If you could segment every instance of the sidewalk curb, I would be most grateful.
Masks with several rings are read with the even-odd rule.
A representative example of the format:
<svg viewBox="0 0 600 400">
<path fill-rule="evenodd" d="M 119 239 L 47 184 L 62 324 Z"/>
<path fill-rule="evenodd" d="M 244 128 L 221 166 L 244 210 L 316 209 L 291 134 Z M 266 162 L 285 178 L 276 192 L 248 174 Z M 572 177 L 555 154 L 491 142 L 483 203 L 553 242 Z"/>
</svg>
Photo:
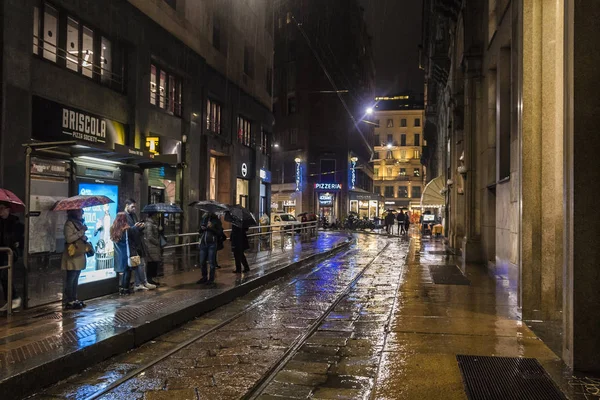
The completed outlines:
<svg viewBox="0 0 600 400">
<path fill-rule="evenodd" d="M 296 269 L 327 259 L 348 248 L 356 240 L 349 238 L 329 250 L 314 254 L 295 262 L 277 267 L 265 274 L 257 277 L 231 289 L 168 314 L 163 315 L 151 321 L 135 321 L 136 326 L 124 329 L 110 337 L 56 358 L 4 379 L 0 383 L 0 392 L 3 400 L 21 399 L 31 395 L 40 390 L 78 373 L 117 354 L 121 354 L 141 345 L 193 319 L 230 302 L 271 281 L 279 278 Z"/>
</svg>

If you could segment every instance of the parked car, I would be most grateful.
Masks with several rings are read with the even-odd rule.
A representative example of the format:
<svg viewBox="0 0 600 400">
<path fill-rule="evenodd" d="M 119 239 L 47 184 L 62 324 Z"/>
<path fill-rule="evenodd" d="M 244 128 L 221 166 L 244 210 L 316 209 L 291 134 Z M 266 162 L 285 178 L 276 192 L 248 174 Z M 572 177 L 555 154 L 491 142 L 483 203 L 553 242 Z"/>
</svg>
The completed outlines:
<svg viewBox="0 0 600 400">
<path fill-rule="evenodd" d="M 301 223 L 296 218 L 293 214 L 280 212 L 281 213 L 271 213 L 271 223 L 274 227 L 278 227 L 282 230 L 294 230 L 295 232 L 299 232 L 299 227 Z M 298 229 L 293 229 L 297 226 Z"/>
</svg>

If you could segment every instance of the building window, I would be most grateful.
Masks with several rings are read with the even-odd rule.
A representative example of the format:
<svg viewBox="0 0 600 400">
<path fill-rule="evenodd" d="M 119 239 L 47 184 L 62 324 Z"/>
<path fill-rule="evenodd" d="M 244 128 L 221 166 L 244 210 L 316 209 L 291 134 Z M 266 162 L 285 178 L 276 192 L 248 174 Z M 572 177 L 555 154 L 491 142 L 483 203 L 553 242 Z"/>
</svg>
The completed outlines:
<svg viewBox="0 0 600 400">
<path fill-rule="evenodd" d="M 120 46 L 117 46 L 91 26 L 81 24 L 79 20 L 73 16 L 46 3 L 42 3 L 42 7 L 34 7 L 33 18 L 33 53 L 70 70 L 85 76 L 120 91 L 124 91 L 122 64 L 123 58 Z"/>
<path fill-rule="evenodd" d="M 419 150 L 415 150 L 414 153 L 414 159 L 420 159 L 420 152 Z"/>
<path fill-rule="evenodd" d="M 289 95 L 287 99 L 287 103 L 288 115 L 291 115 L 296 113 L 297 111 L 297 105 L 296 96 L 294 95 Z"/>
<path fill-rule="evenodd" d="M 393 175 L 393 171 L 392 167 L 387 167 L 386 169 L 387 177 L 391 177 Z"/>
<path fill-rule="evenodd" d="M 401 146 L 406 146 L 406 134 L 401 134 Z"/>
<path fill-rule="evenodd" d="M 206 128 L 209 131 L 217 134 L 221 134 L 221 121 L 222 109 L 220 104 L 210 99 L 207 100 L 206 119 L 207 123 Z"/>
<path fill-rule="evenodd" d="M 399 186 L 398 189 L 398 197 L 403 198 L 408 198 L 408 190 L 407 186 Z"/>
<path fill-rule="evenodd" d="M 220 17 L 216 15 L 213 15 L 213 23 L 212 40 L 212 44 L 215 49 L 220 51 L 221 49 L 221 24 Z"/>
<path fill-rule="evenodd" d="M 414 146 L 420 146 L 420 134 L 415 134 L 414 137 Z"/>
<path fill-rule="evenodd" d="M 415 118 L 414 122 L 414 126 L 416 127 L 420 127 L 421 126 L 421 122 L 420 118 Z"/>
<path fill-rule="evenodd" d="M 381 186 L 374 186 L 374 193 L 377 194 L 381 195 Z"/>
<path fill-rule="evenodd" d="M 273 92 L 273 69 L 269 66 L 266 71 L 265 85 L 266 91 L 269 95 L 270 96 L 272 96 Z"/>
<path fill-rule="evenodd" d="M 265 130 L 261 126 L 261 150 L 262 154 L 269 156 L 271 155 L 271 133 Z"/>
<path fill-rule="evenodd" d="M 380 136 L 378 135 L 374 135 L 374 146 L 380 146 L 381 142 L 380 144 Z"/>
<path fill-rule="evenodd" d="M 407 127 L 407 120 L 405 119 L 401 119 L 401 125 L 399 126 L 403 127 Z"/>
<path fill-rule="evenodd" d="M 420 177 L 420 169 L 418 168 L 414 168 L 413 175 L 416 177 Z"/>
<path fill-rule="evenodd" d="M 388 144 L 392 145 L 393 143 L 393 136 L 392 134 L 388 134 L 387 137 L 387 144 Z"/>
<path fill-rule="evenodd" d="M 290 130 L 290 145 L 296 145 L 298 140 L 298 130 L 294 128 Z"/>
<path fill-rule="evenodd" d="M 384 195 L 386 198 L 390 198 L 394 197 L 394 187 L 392 186 L 385 186 L 385 191 Z"/>
<path fill-rule="evenodd" d="M 238 142 L 246 146 L 250 146 L 252 145 L 251 122 L 248 120 L 238 115 L 237 120 L 237 132 Z"/>
<path fill-rule="evenodd" d="M 216 200 L 217 196 L 217 158 L 215 157 L 210 157 L 209 176 L 210 174 L 209 196 L 209 200 Z"/>
<path fill-rule="evenodd" d="M 393 119 L 387 119 L 387 128 L 392 128 L 393 126 Z"/>
<path fill-rule="evenodd" d="M 400 168 L 400 170 L 399 175 L 402 176 L 406 176 L 406 168 Z"/>
<path fill-rule="evenodd" d="M 182 92 L 182 80 L 177 76 L 167 72 L 155 64 L 151 64 L 150 91 L 150 103 L 159 107 L 176 116 L 181 116 L 182 104 L 181 106 Z"/>
<path fill-rule="evenodd" d="M 246 44 L 244 48 L 244 74 L 251 78 L 255 77 L 254 76 L 254 62 L 253 58 L 254 52 L 252 47 L 247 44 Z"/>
<path fill-rule="evenodd" d="M 421 196 L 421 187 L 419 186 L 414 186 L 410 189 L 412 190 L 411 197 L 414 198 L 420 198 Z"/>
<path fill-rule="evenodd" d="M 330 159 L 322 159 L 320 162 L 321 169 L 320 170 L 321 174 L 320 181 L 322 183 L 335 183 L 336 175 L 335 171 L 336 169 L 336 160 Z"/>
</svg>

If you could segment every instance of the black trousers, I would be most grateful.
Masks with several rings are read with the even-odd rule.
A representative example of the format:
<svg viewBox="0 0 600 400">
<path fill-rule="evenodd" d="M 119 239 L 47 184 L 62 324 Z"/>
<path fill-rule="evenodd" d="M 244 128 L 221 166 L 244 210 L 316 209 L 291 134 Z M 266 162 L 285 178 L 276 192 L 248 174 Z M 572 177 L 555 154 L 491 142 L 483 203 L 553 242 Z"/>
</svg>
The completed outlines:
<svg viewBox="0 0 600 400">
<path fill-rule="evenodd" d="M 121 275 L 120 284 L 120 288 L 125 289 L 129 289 L 130 285 L 131 275 L 131 268 L 127 268 Z"/>
<path fill-rule="evenodd" d="M 244 266 L 244 270 L 249 270 L 249 267 L 248 262 L 244 253 L 244 250 L 240 249 L 233 249 L 234 259 L 235 259 L 236 271 L 242 271 L 241 266 L 243 265 Z"/>
<path fill-rule="evenodd" d="M 147 261 L 146 264 L 146 271 L 147 279 L 152 280 L 158 276 L 158 271 L 159 265 L 160 263 L 156 261 Z"/>
<path fill-rule="evenodd" d="M 8 272 L 5 268 L 5 270 L 0 270 L 0 279 L 3 291 L 3 296 L 5 301 L 7 300 L 8 290 Z M 13 300 L 19 297 L 14 284 L 15 274 L 14 275 L 14 270 L 13 268 L 13 273 L 12 294 L 12 300 Z"/>
</svg>

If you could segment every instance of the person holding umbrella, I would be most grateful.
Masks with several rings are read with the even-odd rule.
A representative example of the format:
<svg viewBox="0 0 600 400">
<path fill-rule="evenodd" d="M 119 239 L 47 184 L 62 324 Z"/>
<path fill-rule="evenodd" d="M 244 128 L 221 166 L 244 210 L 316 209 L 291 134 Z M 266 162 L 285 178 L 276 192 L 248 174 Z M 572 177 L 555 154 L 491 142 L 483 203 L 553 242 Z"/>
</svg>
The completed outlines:
<svg viewBox="0 0 600 400">
<path fill-rule="evenodd" d="M 220 239 L 224 234 L 221 222 L 217 215 L 211 211 L 206 211 L 201 220 L 199 231 L 200 236 L 199 243 L 199 263 L 201 267 L 202 277 L 197 283 L 201 284 L 205 283 L 209 284 L 213 284 L 215 279 L 216 258 L 217 246 Z M 207 270 L 207 260 L 210 265 L 210 276 Z"/>
<path fill-rule="evenodd" d="M 250 248 L 248 238 L 246 233 L 248 229 L 248 227 L 243 226 L 234 222 L 232 225 L 231 238 L 231 246 L 235 261 L 235 267 L 234 273 L 242 273 L 241 265 L 245 266 L 243 272 L 247 272 L 250 271 L 249 265 L 244 252 Z"/>
<path fill-rule="evenodd" d="M 125 201 L 125 206 L 124 210 L 128 225 L 130 229 L 135 230 L 135 234 L 131 235 L 135 249 L 135 255 L 139 256 L 142 262 L 135 269 L 135 284 L 134 291 L 151 290 L 157 287 L 147 281 L 146 272 L 145 260 L 147 256 L 147 251 L 144 240 L 144 233 L 145 225 L 143 222 L 139 222 L 136 213 L 136 201 L 130 198 Z"/>
<path fill-rule="evenodd" d="M 64 226 L 65 248 L 62 255 L 61 264 L 61 269 L 66 271 L 66 280 L 64 306 L 65 309 L 80 309 L 86 306 L 83 301 L 78 300 L 77 295 L 78 280 L 81 272 L 86 266 L 86 253 L 91 248 L 86 235 L 87 227 L 83 219 L 83 209 L 72 209 L 67 211 L 67 220 Z"/>
<path fill-rule="evenodd" d="M 14 209 L 11 202 L 0 201 L 0 247 L 8 247 L 12 249 L 14 254 L 13 263 L 13 268 L 17 258 L 17 250 L 22 246 L 24 227 L 19 218 L 11 213 Z M 0 270 L 1 281 L 5 303 L 0 311 L 6 311 L 8 308 L 8 270 Z M 16 290 L 13 282 L 12 285 L 12 309 L 18 309 L 21 305 L 21 299 Z M 8 262 L 8 255 L 5 253 L 0 253 L 0 266 L 5 266 Z"/>
</svg>

